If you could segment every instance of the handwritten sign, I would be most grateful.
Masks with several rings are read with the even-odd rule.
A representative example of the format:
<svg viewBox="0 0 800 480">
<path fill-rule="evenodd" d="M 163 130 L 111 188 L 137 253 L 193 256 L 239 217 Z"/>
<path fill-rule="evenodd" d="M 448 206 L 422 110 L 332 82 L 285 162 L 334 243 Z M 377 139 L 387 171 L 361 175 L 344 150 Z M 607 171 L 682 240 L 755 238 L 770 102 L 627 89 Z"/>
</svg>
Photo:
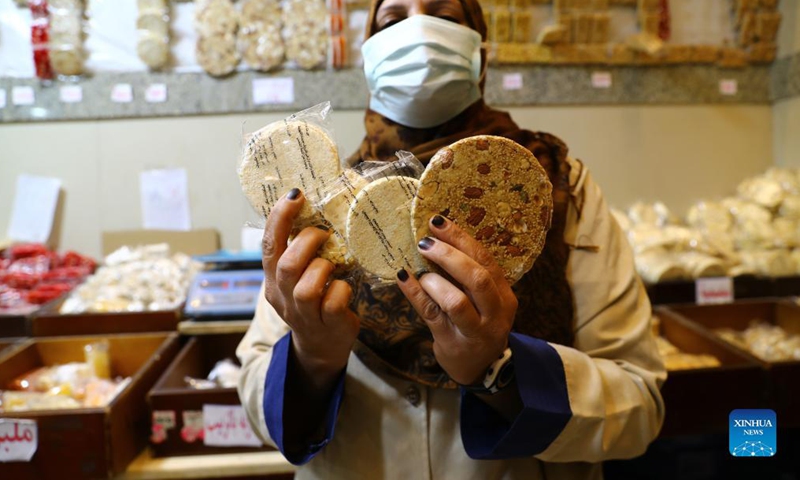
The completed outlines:
<svg viewBox="0 0 800 480">
<path fill-rule="evenodd" d="M 33 105 L 35 102 L 35 94 L 34 90 L 32 86 L 13 86 L 12 89 L 12 104 L 16 106 L 22 106 Z"/>
<path fill-rule="evenodd" d="M 143 225 L 145 229 L 181 230 L 186 231 L 191 229 L 187 173 L 185 169 L 146 170 L 140 174 L 140 184 Z"/>
<path fill-rule="evenodd" d="M 592 73 L 591 81 L 593 88 L 602 89 L 607 89 L 612 87 L 613 82 L 611 73 L 606 71 L 598 71 Z"/>
<path fill-rule="evenodd" d="M 503 90 L 518 90 L 522 89 L 523 85 L 523 78 L 521 73 L 517 72 L 515 73 L 508 73 L 503 75 L 502 80 Z"/>
<path fill-rule="evenodd" d="M 151 103 L 162 103 L 166 102 L 167 98 L 167 88 L 166 84 L 160 83 L 152 84 L 148 86 L 145 92 L 145 98 L 146 102 Z"/>
<path fill-rule="evenodd" d="M 737 95 L 738 91 L 738 81 L 735 79 L 724 79 L 719 81 L 719 90 L 721 95 L 729 96 L 733 96 Z"/>
<path fill-rule="evenodd" d="M 115 103 L 131 103 L 133 100 L 133 90 L 131 84 L 117 84 L 113 86 L 111 94 L 111 100 Z"/>
<path fill-rule="evenodd" d="M 82 102 L 82 87 L 79 85 L 65 85 L 60 87 L 59 93 L 60 101 L 64 103 L 78 103 Z"/>
<path fill-rule="evenodd" d="M 38 430 L 36 422 L 32 420 L 16 419 L 0 419 L 0 462 L 29 462 L 32 458 L 36 451 L 38 446 Z"/>
<path fill-rule="evenodd" d="M 733 279 L 729 277 L 714 277 L 712 278 L 701 278 L 695 281 L 696 291 L 696 303 L 701 305 L 708 304 L 718 304 L 731 303 L 734 299 L 734 292 Z"/>
<path fill-rule="evenodd" d="M 17 177 L 16 190 L 7 233 L 7 237 L 12 240 L 24 242 L 46 243 L 50 237 L 55 219 L 61 185 L 61 180 L 57 178 L 45 177 L 23 174 Z"/>
<path fill-rule="evenodd" d="M 204 434 L 204 444 L 208 446 L 220 446 L 224 447 L 245 446 L 259 447 L 263 444 L 254 433 L 247 422 L 244 410 L 241 406 L 221 405 L 203 405 Z"/>
<path fill-rule="evenodd" d="M 277 104 L 289 104 L 294 103 L 294 79 L 291 77 L 277 77 L 273 78 L 261 78 L 252 80 L 252 93 L 254 105 Z"/>
</svg>

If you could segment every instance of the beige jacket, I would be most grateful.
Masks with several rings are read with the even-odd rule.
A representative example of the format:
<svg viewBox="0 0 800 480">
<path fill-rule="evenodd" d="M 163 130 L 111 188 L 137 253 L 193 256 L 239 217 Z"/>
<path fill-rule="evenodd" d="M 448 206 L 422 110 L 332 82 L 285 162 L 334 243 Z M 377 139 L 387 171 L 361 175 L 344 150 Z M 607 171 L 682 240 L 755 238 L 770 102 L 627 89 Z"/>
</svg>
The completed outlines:
<svg viewBox="0 0 800 480">
<path fill-rule="evenodd" d="M 459 391 L 429 388 L 368 368 L 352 353 L 345 377 L 345 391 L 332 441 L 307 464 L 298 468 L 296 479 L 602 479 L 601 461 L 640 456 L 658 433 L 664 417 L 664 404 L 658 389 L 667 376 L 650 330 L 651 306 L 635 270 L 632 253 L 623 233 L 611 215 L 599 188 L 581 163 L 572 160 L 572 205 L 564 238 L 573 247 L 568 266 L 568 277 L 576 304 L 575 348 L 553 345 L 563 362 L 572 416 L 564 429 L 545 451 L 534 457 L 505 460 L 470 460 L 460 438 L 459 411 Z M 238 391 L 252 427 L 265 442 L 274 445 L 267 430 L 262 406 L 266 374 L 271 357 L 271 347 L 289 330 L 265 299 L 259 304 L 254 319 L 237 352 L 244 368 Z"/>
</svg>

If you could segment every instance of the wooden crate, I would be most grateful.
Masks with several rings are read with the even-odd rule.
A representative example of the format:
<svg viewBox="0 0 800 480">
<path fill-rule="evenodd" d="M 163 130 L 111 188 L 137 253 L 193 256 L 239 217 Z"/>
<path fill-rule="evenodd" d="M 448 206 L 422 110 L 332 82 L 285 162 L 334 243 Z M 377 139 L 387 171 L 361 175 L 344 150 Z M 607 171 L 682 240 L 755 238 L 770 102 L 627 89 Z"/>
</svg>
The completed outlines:
<svg viewBox="0 0 800 480">
<path fill-rule="evenodd" d="M 147 443 L 149 420 L 145 396 L 179 349 L 177 334 L 154 333 L 119 335 L 58 338 L 38 338 L 27 341 L 23 347 L 0 356 L 0 385 L 5 385 L 21 375 L 40 367 L 84 360 L 84 345 L 106 338 L 109 342 L 112 375 L 131 377 L 131 381 L 106 407 L 75 409 L 0 413 L 0 418 L 34 419 L 38 427 L 38 447 L 30 462 L 13 462 L 0 465 L 0 477 L 18 480 L 36 480 L 46 478 L 108 478 L 122 472 Z"/>
</svg>

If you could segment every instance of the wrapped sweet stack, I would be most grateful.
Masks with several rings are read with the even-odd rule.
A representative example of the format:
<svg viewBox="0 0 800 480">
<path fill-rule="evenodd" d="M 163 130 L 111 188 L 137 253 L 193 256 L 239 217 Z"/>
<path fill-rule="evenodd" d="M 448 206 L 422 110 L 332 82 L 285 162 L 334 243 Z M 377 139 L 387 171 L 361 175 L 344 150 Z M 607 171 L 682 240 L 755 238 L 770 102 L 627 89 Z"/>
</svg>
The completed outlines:
<svg viewBox="0 0 800 480">
<path fill-rule="evenodd" d="M 35 310 L 41 305 L 58 297 L 74 288 L 96 269 L 96 263 L 92 259 L 71 251 L 60 255 L 41 244 L 18 244 L 0 252 L 0 314 L 13 315 L 24 315 Z"/>
<path fill-rule="evenodd" d="M 103 266 L 65 300 L 60 310 L 60 314 L 75 314 L 87 312 L 136 312 L 172 310 L 178 308 L 184 301 L 189 286 L 195 274 L 201 270 L 202 264 L 181 253 L 171 254 L 168 244 L 157 244 L 133 248 L 123 247 L 107 256 Z"/>
<path fill-rule="evenodd" d="M 26 373 L 5 386 L 6 390 L 0 389 L 0 412 L 9 412 L 103 407 L 109 404 L 120 390 L 129 382 L 130 378 L 112 378 L 111 365 L 109 353 L 109 341 L 99 341 L 84 345 L 85 361 L 40 367 Z"/>
<path fill-rule="evenodd" d="M 637 270 L 646 283 L 657 283 L 663 281 L 725 275 L 734 276 L 749 274 L 772 277 L 788 276 L 800 273 L 800 172 L 794 169 L 772 168 L 765 173 L 745 180 L 736 188 L 736 195 L 717 201 L 700 201 L 690 208 L 683 222 L 659 202 L 653 204 L 637 203 L 625 213 L 615 211 L 615 217 L 625 231 L 635 253 Z"/>
</svg>

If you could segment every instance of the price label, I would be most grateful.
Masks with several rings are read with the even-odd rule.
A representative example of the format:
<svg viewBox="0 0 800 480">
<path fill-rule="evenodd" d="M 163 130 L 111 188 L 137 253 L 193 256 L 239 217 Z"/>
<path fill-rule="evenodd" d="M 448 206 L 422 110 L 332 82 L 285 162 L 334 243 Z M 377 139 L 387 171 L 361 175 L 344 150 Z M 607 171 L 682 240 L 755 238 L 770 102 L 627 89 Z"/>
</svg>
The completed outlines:
<svg viewBox="0 0 800 480">
<path fill-rule="evenodd" d="M 252 82 L 252 88 L 253 102 L 255 105 L 278 104 L 289 104 L 294 103 L 294 82 L 292 77 L 280 77 L 278 78 L 268 78 L 254 79 Z"/>
<path fill-rule="evenodd" d="M 204 444 L 208 446 L 250 446 L 257 447 L 262 445 L 261 441 L 256 436 L 248 424 L 243 408 L 238 405 L 234 406 L 226 405 L 203 405 Z"/>
<path fill-rule="evenodd" d="M 17 106 L 21 106 L 32 105 L 35 103 L 35 94 L 34 90 L 32 86 L 14 86 L 12 89 L 12 104 Z"/>
<path fill-rule="evenodd" d="M 720 94 L 727 96 L 733 96 L 737 95 L 738 91 L 738 81 L 734 79 L 724 79 L 719 81 L 719 88 Z"/>
<path fill-rule="evenodd" d="M 701 305 L 712 304 L 722 304 L 734 302 L 734 290 L 733 279 L 730 277 L 714 277 L 710 278 L 703 278 L 697 279 L 695 283 L 696 289 L 696 303 Z"/>
<path fill-rule="evenodd" d="M 5 89 L 0 89 L 0 109 L 2 109 L 6 107 L 7 101 L 7 93 Z"/>
<path fill-rule="evenodd" d="M 151 103 L 162 103 L 166 102 L 167 98 L 167 88 L 166 84 L 161 83 L 157 84 L 152 84 L 148 86 L 145 92 L 145 98 L 146 102 Z"/>
<path fill-rule="evenodd" d="M 60 87 L 59 95 L 61 102 L 66 103 L 78 103 L 82 102 L 82 87 L 78 85 L 66 85 Z"/>
<path fill-rule="evenodd" d="M 36 422 L 32 420 L 18 419 L 0 419 L 0 462 L 29 462 L 35 453 L 38 447 L 38 430 Z"/>
<path fill-rule="evenodd" d="M 602 89 L 608 89 L 612 87 L 613 82 L 611 72 L 599 71 L 597 72 L 593 72 L 592 75 L 591 80 L 593 88 Z"/>
<path fill-rule="evenodd" d="M 503 75 L 502 81 L 502 85 L 504 90 L 518 90 L 522 89 L 523 85 L 523 78 L 521 73 L 515 72 L 517 73 L 508 73 Z"/>
<path fill-rule="evenodd" d="M 113 86 L 111 94 L 111 100 L 116 103 L 131 103 L 133 100 L 133 90 L 131 84 L 117 84 Z"/>
</svg>

